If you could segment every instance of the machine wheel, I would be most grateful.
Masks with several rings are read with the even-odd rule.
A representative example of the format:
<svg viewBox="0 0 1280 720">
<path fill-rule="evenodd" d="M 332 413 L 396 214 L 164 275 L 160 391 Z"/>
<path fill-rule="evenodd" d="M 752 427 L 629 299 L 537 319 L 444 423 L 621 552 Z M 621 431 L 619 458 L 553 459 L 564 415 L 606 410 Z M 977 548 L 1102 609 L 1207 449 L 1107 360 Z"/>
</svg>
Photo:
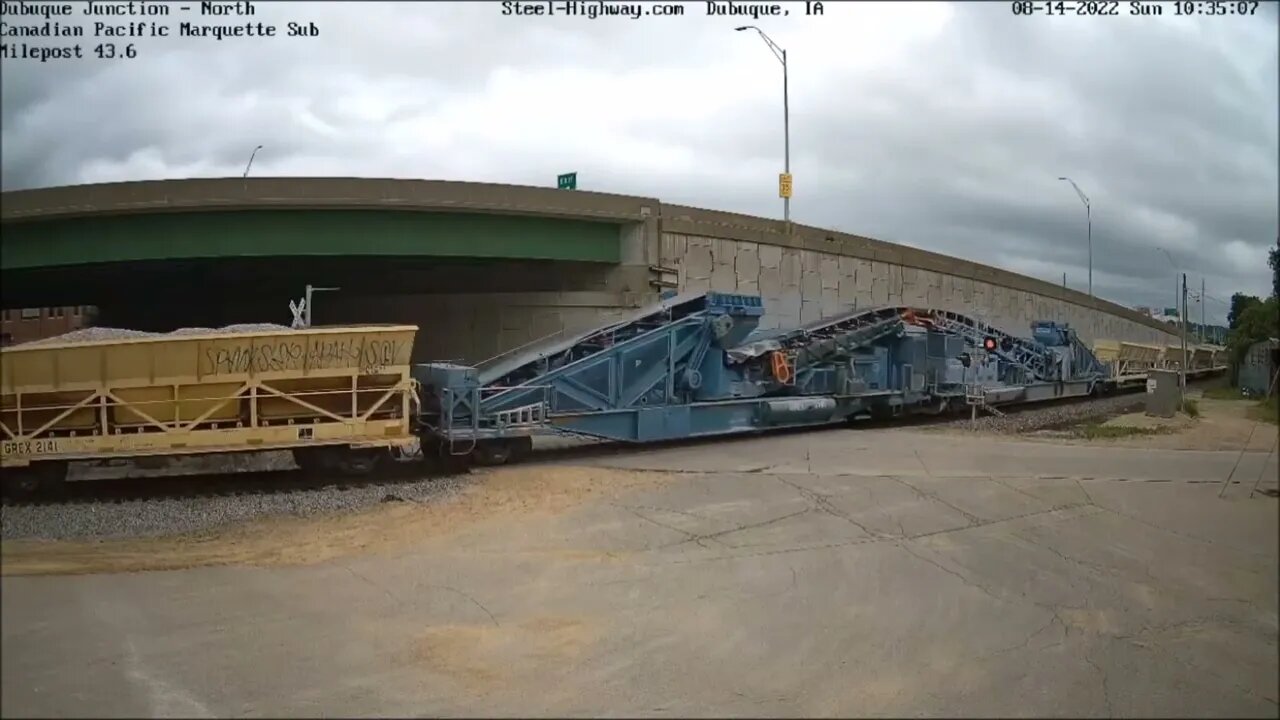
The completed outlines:
<svg viewBox="0 0 1280 720">
<path fill-rule="evenodd" d="M 479 465 L 492 466 L 501 465 L 521 459 L 532 450 L 532 437 L 522 437 L 482 441 L 478 442 L 476 447 L 471 454 L 474 461 Z"/>
<path fill-rule="evenodd" d="M 869 408 L 870 414 L 873 421 L 884 421 L 889 420 L 895 417 L 896 413 L 893 412 L 893 408 L 887 405 L 876 404 Z"/>
<path fill-rule="evenodd" d="M 489 440 L 487 441 L 479 441 L 471 454 L 473 459 L 478 465 L 487 466 L 503 465 L 510 461 L 515 453 L 515 446 L 508 440 Z"/>
<path fill-rule="evenodd" d="M 450 452 L 446 444 L 435 438 L 424 437 L 420 439 L 422 452 L 424 460 L 435 464 L 441 470 L 446 473 L 460 473 L 465 472 L 469 469 L 472 458 L 472 453 L 455 454 Z"/>
<path fill-rule="evenodd" d="M 514 438 L 509 441 L 512 446 L 512 455 L 509 461 L 519 461 L 526 457 L 532 450 L 532 437 L 524 437 Z"/>
<path fill-rule="evenodd" d="M 29 499 L 40 495 L 55 496 L 63 492 L 65 488 L 68 466 L 66 462 L 58 461 L 36 462 L 25 468 L 11 468 L 3 472 L 3 490 L 6 497 L 17 499 Z"/>
</svg>

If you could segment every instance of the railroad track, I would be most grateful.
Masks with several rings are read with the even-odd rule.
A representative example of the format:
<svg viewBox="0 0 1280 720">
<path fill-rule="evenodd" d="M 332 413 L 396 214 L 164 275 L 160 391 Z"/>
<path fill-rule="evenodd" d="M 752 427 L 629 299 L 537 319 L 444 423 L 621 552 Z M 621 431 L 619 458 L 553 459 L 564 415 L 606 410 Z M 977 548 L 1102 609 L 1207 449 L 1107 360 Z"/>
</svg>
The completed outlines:
<svg viewBox="0 0 1280 720">
<path fill-rule="evenodd" d="M 3 506 L 8 507 L 63 505 L 123 504 L 159 500 L 213 499 L 223 497 L 342 491 L 381 487 L 391 490 L 396 486 L 460 473 L 446 473 L 428 462 L 396 463 L 374 475 L 359 478 L 315 476 L 296 470 L 224 472 L 190 475 L 111 478 L 69 481 L 59 491 L 22 497 L 3 497 Z"/>
<path fill-rule="evenodd" d="M 370 487 L 387 489 L 387 500 L 395 500 L 396 486 L 464 475 L 468 473 L 433 461 L 392 461 L 368 477 L 319 476 L 295 470 L 224 472 L 207 474 L 68 481 L 58 493 L 3 499 L 4 506 L 129 504 L 157 500 L 213 499 L 223 497 L 367 491 Z M 993 418 L 979 409 L 979 422 L 983 425 L 1014 425 L 1005 431 L 1013 434 L 1072 424 L 1091 417 L 1113 415 L 1131 411 L 1144 402 L 1141 392 L 1127 392 L 1100 397 L 1080 397 L 1001 407 L 1002 417 Z M 890 419 L 854 421 L 851 426 L 864 429 L 915 428 L 937 426 L 966 426 L 971 418 L 968 406 L 938 415 L 908 415 Z M 575 446 L 536 450 L 524 463 L 562 462 L 633 450 L 640 446 L 611 442 L 590 442 Z M 693 438 L 645 444 L 646 449 L 707 444 L 724 441 L 716 438 Z M 790 434 L 820 432 L 849 426 L 834 425 L 773 430 L 768 434 Z M 1098 413 L 1074 413 L 1065 418 L 1047 411 L 1099 405 Z M 1038 413 L 1046 414 L 1038 420 L 1021 421 Z"/>
</svg>

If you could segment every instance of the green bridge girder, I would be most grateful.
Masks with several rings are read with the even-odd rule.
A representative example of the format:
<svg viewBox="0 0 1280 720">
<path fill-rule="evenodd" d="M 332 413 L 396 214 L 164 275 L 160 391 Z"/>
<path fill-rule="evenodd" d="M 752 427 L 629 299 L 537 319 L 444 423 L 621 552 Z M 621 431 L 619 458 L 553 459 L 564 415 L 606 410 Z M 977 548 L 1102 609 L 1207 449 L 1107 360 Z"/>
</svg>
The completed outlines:
<svg viewBox="0 0 1280 720">
<path fill-rule="evenodd" d="M 231 258 L 307 256 L 426 257 L 554 260 L 603 263 L 620 262 L 620 222 L 523 215 L 376 210 L 314 209 L 221 210 L 100 215 L 9 222 L 4 224 L 0 269 L 10 271 L 122 262 Z"/>
</svg>

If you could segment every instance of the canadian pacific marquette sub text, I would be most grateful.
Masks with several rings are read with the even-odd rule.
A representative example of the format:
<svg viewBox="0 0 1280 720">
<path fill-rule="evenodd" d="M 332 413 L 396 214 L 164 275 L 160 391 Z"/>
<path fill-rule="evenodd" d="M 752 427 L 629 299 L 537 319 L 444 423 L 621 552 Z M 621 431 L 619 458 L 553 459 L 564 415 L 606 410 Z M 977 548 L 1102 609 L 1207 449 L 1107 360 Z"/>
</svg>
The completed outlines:
<svg viewBox="0 0 1280 720">
<path fill-rule="evenodd" d="M 80 44 L 60 45 L 47 43 L 48 38 L 87 38 L 199 37 L 220 40 L 231 38 L 274 37 L 282 33 L 275 25 L 256 21 L 221 23 L 179 22 L 175 30 L 163 21 L 133 20 L 126 22 L 99 20 L 89 23 L 80 22 L 77 17 L 166 17 L 172 14 L 174 5 L 149 2 L 110 2 L 97 1 L 77 5 L 16 2 L 3 2 L 0 6 L 0 37 L 6 40 L 0 47 L 0 59 L 32 59 L 42 61 L 85 58 L 85 51 Z M 183 11 L 196 11 L 200 16 L 233 18 L 255 15 L 256 10 L 250 2 L 207 2 L 176 6 Z M 315 37 L 320 32 L 314 23 L 289 22 L 284 30 L 284 36 Z M 32 39 L 34 42 L 7 42 L 17 38 Z M 52 18 L 67 18 L 67 22 L 58 22 Z"/>
</svg>

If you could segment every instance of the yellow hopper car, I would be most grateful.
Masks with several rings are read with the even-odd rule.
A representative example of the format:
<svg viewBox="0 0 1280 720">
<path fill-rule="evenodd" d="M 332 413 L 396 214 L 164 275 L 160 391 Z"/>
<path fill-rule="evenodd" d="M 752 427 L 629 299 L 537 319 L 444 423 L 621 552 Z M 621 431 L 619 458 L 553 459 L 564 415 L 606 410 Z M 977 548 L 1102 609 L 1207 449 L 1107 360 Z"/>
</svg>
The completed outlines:
<svg viewBox="0 0 1280 720">
<path fill-rule="evenodd" d="M 224 330 L 179 331 L 167 334 L 79 341 L 31 343 L 0 349 L 0 463 L 6 489 L 31 490 L 64 482 L 70 461 L 290 449 L 300 466 L 354 474 L 370 471 L 391 447 L 416 442 L 411 425 L 418 399 L 410 372 L 410 357 L 417 326 L 371 325 L 239 332 Z"/>
</svg>

